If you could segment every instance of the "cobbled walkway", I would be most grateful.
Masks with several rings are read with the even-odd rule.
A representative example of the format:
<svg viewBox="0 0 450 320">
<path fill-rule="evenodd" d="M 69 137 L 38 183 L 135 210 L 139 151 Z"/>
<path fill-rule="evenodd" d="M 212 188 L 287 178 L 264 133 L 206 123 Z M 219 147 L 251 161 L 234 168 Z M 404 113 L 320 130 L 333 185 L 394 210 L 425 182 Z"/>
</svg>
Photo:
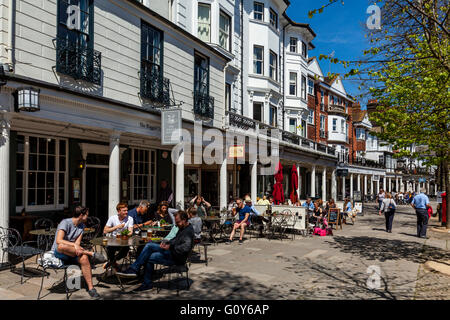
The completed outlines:
<svg viewBox="0 0 450 320">
<path fill-rule="evenodd" d="M 344 225 L 343 230 L 335 231 L 333 236 L 321 237 L 308 237 L 296 236 L 294 241 L 289 240 L 247 239 L 242 246 L 235 241 L 230 245 L 221 244 L 209 246 L 208 253 L 210 260 L 208 266 L 203 263 L 193 263 L 190 270 L 191 286 L 189 291 L 182 289 L 177 298 L 175 286 L 168 290 L 165 280 L 158 283 L 163 289 L 157 294 L 156 289 L 140 294 L 129 293 L 138 285 L 135 280 L 125 284 L 125 293 L 121 292 L 114 281 L 106 282 L 93 281 L 98 291 L 106 299 L 290 299 L 310 300 L 315 299 L 348 299 L 389 300 L 420 299 L 450 299 L 450 277 L 426 270 L 423 265 L 427 260 L 441 261 L 450 259 L 450 235 L 428 232 L 429 239 L 420 239 L 416 237 L 416 215 L 410 206 L 399 206 L 394 221 L 393 233 L 389 234 L 384 231 L 384 218 L 377 215 L 374 204 L 368 204 L 365 210 L 365 215 L 357 218 L 355 225 Z M 41 278 L 28 278 L 25 284 L 20 285 L 20 276 L 5 270 L 0 273 L 0 299 L 36 299 Z M 62 272 L 55 273 L 51 271 L 50 277 L 44 281 L 43 299 L 65 299 L 64 288 L 60 283 L 63 276 Z M 75 292 L 71 295 L 71 300 L 88 299 L 87 292 L 83 289 Z M 99 266 L 94 272 L 94 276 L 98 276 L 103 271 Z M 31 259 L 26 265 L 32 267 L 36 259 Z M 50 291 L 46 290 L 56 283 L 58 285 Z M 430 225 L 437 225 L 437 221 L 433 219 Z M 379 281 L 376 272 L 380 272 Z M 179 283 L 183 289 L 185 283 Z"/>
</svg>

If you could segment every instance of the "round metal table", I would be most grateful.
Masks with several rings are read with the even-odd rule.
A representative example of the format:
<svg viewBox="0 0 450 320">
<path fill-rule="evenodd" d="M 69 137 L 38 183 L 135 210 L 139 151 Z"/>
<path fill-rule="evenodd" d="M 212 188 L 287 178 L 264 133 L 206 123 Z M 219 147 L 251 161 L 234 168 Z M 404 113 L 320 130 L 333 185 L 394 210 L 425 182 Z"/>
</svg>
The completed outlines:
<svg viewBox="0 0 450 320">
<path fill-rule="evenodd" d="M 35 235 L 54 236 L 55 234 L 57 229 L 55 228 L 51 228 L 50 230 L 42 229 L 31 230 L 29 233 L 33 235 Z M 90 233 L 95 232 L 95 229 L 93 228 L 85 228 L 84 231 L 84 233 Z"/>
</svg>

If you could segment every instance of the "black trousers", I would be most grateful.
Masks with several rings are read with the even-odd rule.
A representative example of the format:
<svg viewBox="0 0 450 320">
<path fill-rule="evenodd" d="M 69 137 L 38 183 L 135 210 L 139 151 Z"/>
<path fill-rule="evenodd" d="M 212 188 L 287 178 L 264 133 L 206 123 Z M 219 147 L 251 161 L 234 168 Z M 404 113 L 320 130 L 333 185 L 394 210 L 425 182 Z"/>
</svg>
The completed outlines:
<svg viewBox="0 0 450 320">
<path fill-rule="evenodd" d="M 392 229 L 393 221 L 395 213 L 395 211 L 390 211 L 390 210 L 383 213 L 385 214 L 386 224 L 386 231 L 391 231 Z"/>
<path fill-rule="evenodd" d="M 109 262 L 114 264 L 116 261 L 122 259 L 126 257 L 129 251 L 129 247 L 107 247 L 106 250 Z M 115 253 L 118 252 L 117 254 Z"/>
<path fill-rule="evenodd" d="M 429 219 L 427 210 L 425 209 L 416 209 L 417 221 L 417 236 L 420 237 L 425 237 L 426 235 L 428 223 L 428 219 Z"/>
</svg>

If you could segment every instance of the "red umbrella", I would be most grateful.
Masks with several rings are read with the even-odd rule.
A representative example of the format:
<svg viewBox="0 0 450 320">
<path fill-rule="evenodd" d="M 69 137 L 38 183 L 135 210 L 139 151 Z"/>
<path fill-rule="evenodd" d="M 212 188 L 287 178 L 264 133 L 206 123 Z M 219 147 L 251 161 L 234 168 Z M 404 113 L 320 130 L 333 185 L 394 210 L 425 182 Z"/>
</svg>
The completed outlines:
<svg viewBox="0 0 450 320">
<path fill-rule="evenodd" d="M 279 205 L 280 203 L 283 204 L 285 199 L 282 185 L 283 177 L 282 168 L 283 170 L 283 168 L 280 161 L 279 163 L 276 170 L 275 179 L 276 184 L 275 182 L 273 193 L 272 195 L 274 200 L 274 204 Z"/>
<path fill-rule="evenodd" d="M 295 164 L 292 166 L 291 173 L 291 185 L 292 191 L 290 195 L 290 198 L 292 202 L 292 204 L 295 204 L 298 200 L 297 190 L 298 188 L 298 179 L 299 181 L 297 170 Z"/>
</svg>

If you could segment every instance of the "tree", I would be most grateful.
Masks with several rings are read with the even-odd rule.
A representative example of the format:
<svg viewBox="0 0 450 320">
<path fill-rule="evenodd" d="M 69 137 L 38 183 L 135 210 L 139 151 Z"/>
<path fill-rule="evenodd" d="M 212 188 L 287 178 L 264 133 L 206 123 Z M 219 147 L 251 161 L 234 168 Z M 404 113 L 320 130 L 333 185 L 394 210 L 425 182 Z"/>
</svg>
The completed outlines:
<svg viewBox="0 0 450 320">
<path fill-rule="evenodd" d="M 355 77 L 361 80 L 361 89 L 366 89 L 372 98 L 378 101 L 377 111 L 370 115 L 371 121 L 382 128 L 381 132 L 375 133 L 380 139 L 393 145 L 393 148 L 399 150 L 395 157 L 408 157 L 423 160 L 425 164 L 441 166 L 443 170 L 446 193 L 450 195 L 449 165 L 450 159 L 450 63 L 449 59 L 450 47 L 449 20 L 450 6 L 448 0 L 387 0 L 381 2 L 382 18 L 380 30 L 366 30 L 372 46 L 364 51 L 365 58 L 358 61 L 346 61 L 321 55 L 321 57 L 336 63 L 341 63 L 345 66 L 355 66 L 343 77 Z M 450 228 L 450 196 L 447 197 L 447 228 Z M 409 148 L 411 145 L 427 147 L 414 152 Z M 327 6 L 340 1 L 330 0 Z M 317 9 L 310 12 L 310 16 L 318 13 Z"/>
</svg>

